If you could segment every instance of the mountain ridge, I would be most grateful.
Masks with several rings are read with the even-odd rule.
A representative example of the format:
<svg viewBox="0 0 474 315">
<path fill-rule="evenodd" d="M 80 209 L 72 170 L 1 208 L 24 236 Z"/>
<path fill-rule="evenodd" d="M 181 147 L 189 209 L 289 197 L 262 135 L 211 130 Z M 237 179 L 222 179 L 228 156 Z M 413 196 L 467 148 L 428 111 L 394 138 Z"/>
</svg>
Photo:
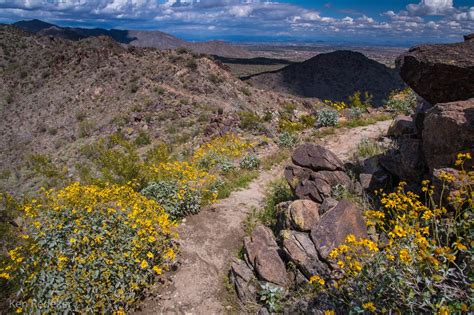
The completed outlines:
<svg viewBox="0 0 474 315">
<path fill-rule="evenodd" d="M 156 30 L 151 31 L 129 30 L 94 28 L 63 27 L 36 19 L 34 20 L 23 20 L 11 24 L 27 32 L 42 36 L 49 36 L 76 41 L 89 37 L 104 36 L 108 36 L 120 43 L 141 47 L 148 47 L 162 49 L 188 48 L 198 53 L 228 57 L 250 57 L 252 54 L 247 50 L 239 46 L 233 45 L 224 41 L 217 40 L 201 42 L 190 42 L 183 40 L 164 32 Z"/>
</svg>

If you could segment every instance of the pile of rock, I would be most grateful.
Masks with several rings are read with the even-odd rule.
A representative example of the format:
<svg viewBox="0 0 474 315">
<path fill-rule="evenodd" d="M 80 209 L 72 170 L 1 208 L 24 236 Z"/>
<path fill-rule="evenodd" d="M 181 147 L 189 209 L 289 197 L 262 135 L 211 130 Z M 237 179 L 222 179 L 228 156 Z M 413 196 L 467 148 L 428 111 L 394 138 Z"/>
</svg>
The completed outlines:
<svg viewBox="0 0 474 315">
<path fill-rule="evenodd" d="M 279 204 L 276 208 L 278 221 L 274 231 L 264 226 L 257 226 L 251 236 L 244 238 L 243 259 L 234 259 L 231 267 L 230 278 L 234 285 L 238 296 L 242 302 L 247 303 L 251 302 L 255 303 L 258 299 L 258 291 L 263 284 L 270 283 L 281 288 L 283 291 L 308 282 L 312 275 L 328 275 L 332 269 L 327 260 L 328 255 L 332 249 L 340 245 L 345 239 L 347 235 L 352 234 L 358 237 L 367 237 L 367 230 L 362 213 L 354 204 L 347 200 L 337 201 L 331 198 L 331 187 L 338 185 L 344 186 L 348 189 L 354 189 L 354 185 L 345 171 L 344 165 L 332 152 L 314 144 L 304 144 L 296 149 L 292 156 L 293 164 L 288 166 L 285 171 L 285 175 L 298 200 Z"/>
<path fill-rule="evenodd" d="M 474 46 L 473 35 L 468 35 L 463 43 L 440 45 L 425 45 L 413 48 L 398 58 L 398 64 L 402 78 L 421 97 L 415 113 L 412 117 L 398 117 L 388 134 L 398 139 L 399 149 L 381 159 L 382 166 L 402 180 L 419 182 L 423 179 L 430 179 L 438 173 L 440 169 L 451 168 L 454 164 L 458 153 L 473 153 L 474 147 Z M 473 159 L 464 166 L 469 170 L 473 165 Z"/>
</svg>

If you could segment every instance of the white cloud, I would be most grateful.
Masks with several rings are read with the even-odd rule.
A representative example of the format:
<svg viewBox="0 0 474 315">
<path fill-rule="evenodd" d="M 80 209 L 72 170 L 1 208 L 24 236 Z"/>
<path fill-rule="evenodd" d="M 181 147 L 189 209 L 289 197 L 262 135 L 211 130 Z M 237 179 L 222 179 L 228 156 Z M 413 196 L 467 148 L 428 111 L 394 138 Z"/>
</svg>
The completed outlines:
<svg viewBox="0 0 474 315">
<path fill-rule="evenodd" d="M 423 0 L 418 4 L 411 4 L 407 5 L 407 11 L 413 15 L 422 15 L 420 16 L 429 15 L 444 15 L 453 11 L 454 9 L 453 4 L 453 0 Z"/>
<path fill-rule="evenodd" d="M 247 17 L 252 13 L 253 9 L 250 5 L 239 5 L 237 6 L 232 6 L 229 10 L 229 14 L 236 17 Z"/>
</svg>

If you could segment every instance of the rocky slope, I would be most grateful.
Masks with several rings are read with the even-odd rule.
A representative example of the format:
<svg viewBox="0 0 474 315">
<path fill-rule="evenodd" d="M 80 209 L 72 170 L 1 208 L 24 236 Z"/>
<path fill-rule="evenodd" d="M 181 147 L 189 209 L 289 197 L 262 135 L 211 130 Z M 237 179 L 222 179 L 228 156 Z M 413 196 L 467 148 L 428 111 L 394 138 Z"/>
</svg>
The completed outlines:
<svg viewBox="0 0 474 315">
<path fill-rule="evenodd" d="M 403 88 L 404 84 L 398 75 L 396 71 L 366 57 L 360 53 L 349 51 L 337 51 L 331 53 L 321 54 L 304 62 L 290 65 L 280 70 L 256 75 L 246 78 L 254 85 L 259 87 L 307 97 L 317 97 L 321 99 L 329 99 L 337 101 L 347 101 L 349 96 L 353 95 L 355 91 L 370 92 L 374 97 L 374 104 L 380 107 L 391 91 Z"/>
<path fill-rule="evenodd" d="M 91 37 L 104 36 L 108 36 L 120 43 L 133 45 L 139 47 L 151 47 L 161 49 L 174 49 L 180 47 L 188 48 L 198 53 L 231 57 L 248 57 L 252 54 L 244 48 L 232 45 L 223 41 L 191 42 L 184 41 L 169 34 L 159 31 L 118 30 L 113 29 L 109 30 L 100 28 L 89 29 L 83 28 L 62 27 L 38 20 L 32 20 L 30 21 L 20 21 L 12 24 L 25 31 L 42 36 L 51 36 L 57 38 L 68 39 L 74 41 Z"/>
<path fill-rule="evenodd" d="M 78 149 L 86 143 L 120 130 L 133 140 L 142 132 L 149 134 L 150 138 L 176 145 L 184 144 L 192 145 L 194 139 L 210 136 L 221 128 L 235 127 L 235 112 L 249 110 L 260 112 L 278 109 L 279 105 L 293 101 L 274 93 L 257 90 L 238 80 L 220 65 L 208 57 L 195 55 L 186 51 L 162 51 L 148 48 L 124 47 L 108 37 L 93 37 L 74 42 L 53 38 L 35 36 L 11 26 L 0 26 L 0 33 L 0 107 L 0 170 L 11 169 L 24 163 L 24 158 L 33 153 L 46 153 L 63 162 L 73 163 Z M 224 113 L 219 117 L 213 117 L 217 111 Z M 301 103 L 293 97 L 295 104 Z"/>
</svg>

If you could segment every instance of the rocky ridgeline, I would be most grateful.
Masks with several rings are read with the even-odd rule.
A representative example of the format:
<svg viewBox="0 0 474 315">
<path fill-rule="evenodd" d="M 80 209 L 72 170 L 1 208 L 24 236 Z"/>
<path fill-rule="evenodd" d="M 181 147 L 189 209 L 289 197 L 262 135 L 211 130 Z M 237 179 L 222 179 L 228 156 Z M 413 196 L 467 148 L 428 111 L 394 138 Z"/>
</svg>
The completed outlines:
<svg viewBox="0 0 474 315">
<path fill-rule="evenodd" d="M 331 197 L 331 189 L 339 184 L 351 190 L 360 191 L 360 186 L 353 183 L 345 171 L 345 166 L 332 152 L 318 145 L 304 144 L 296 149 L 292 156 L 293 163 L 285 168 L 285 176 L 298 200 L 276 205 L 277 221 L 274 231 L 262 225 L 256 227 L 251 236 L 244 238 L 243 259 L 234 259 L 231 267 L 230 278 L 235 287 L 239 299 L 244 303 L 255 303 L 258 299 L 258 293 L 262 284 L 269 283 L 278 286 L 284 291 L 307 283 L 312 275 L 328 275 L 333 271 L 327 259 L 330 251 L 341 244 L 350 233 L 358 237 L 367 237 L 367 230 L 361 210 L 348 200 L 337 201 Z"/>
<path fill-rule="evenodd" d="M 382 166 L 401 180 L 412 182 L 419 182 L 424 179 L 431 179 L 435 181 L 441 170 L 455 171 L 450 168 L 454 165 L 457 153 L 474 153 L 474 47 L 473 34 L 465 36 L 465 42 L 461 43 L 440 45 L 425 45 L 413 48 L 398 58 L 397 62 L 403 79 L 420 97 L 418 106 L 414 114 L 410 117 L 405 116 L 397 118 L 389 133 L 398 143 L 399 149 L 380 159 Z M 465 170 L 470 170 L 473 165 L 473 159 L 465 164 Z"/>
</svg>

